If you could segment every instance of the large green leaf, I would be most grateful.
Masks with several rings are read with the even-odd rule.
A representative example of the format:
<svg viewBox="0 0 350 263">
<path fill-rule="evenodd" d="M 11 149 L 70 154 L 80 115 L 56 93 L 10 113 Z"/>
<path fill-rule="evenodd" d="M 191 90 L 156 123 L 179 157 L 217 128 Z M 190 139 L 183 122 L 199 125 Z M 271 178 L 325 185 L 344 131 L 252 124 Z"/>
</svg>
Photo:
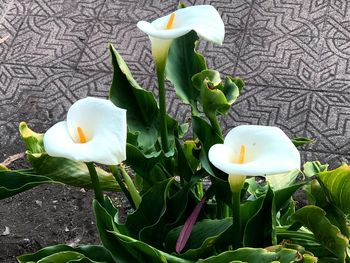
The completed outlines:
<svg viewBox="0 0 350 263">
<path fill-rule="evenodd" d="M 196 135 L 197 136 L 201 143 L 202 150 L 200 154 L 200 160 L 203 167 L 210 175 L 214 175 L 214 171 L 215 171 L 215 175 L 223 179 L 225 178 L 227 181 L 227 174 L 225 174 L 221 172 L 213 166 L 210 163 L 208 157 L 208 152 L 211 146 L 218 143 L 223 143 L 223 140 L 207 122 L 201 118 L 196 116 L 193 116 L 192 120 L 193 126 L 193 130 Z"/>
<path fill-rule="evenodd" d="M 259 247 L 265 247 L 275 243 L 276 242 L 275 229 L 275 215 L 276 217 L 274 194 L 270 187 L 267 192 L 264 196 L 263 201 L 259 209 L 248 221 L 245 227 L 244 231 L 243 242 L 244 246 Z"/>
<path fill-rule="evenodd" d="M 193 75 L 206 69 L 206 63 L 204 58 L 201 54 L 196 51 L 196 45 L 198 38 L 196 32 L 192 31 L 189 33 L 174 40 L 173 41 L 169 51 L 168 56 L 166 67 L 166 75 L 167 79 L 171 81 L 174 85 L 176 92 L 177 96 L 184 102 L 191 105 L 195 111 L 197 108 L 197 102 L 199 95 L 199 91 L 194 87 L 191 79 Z"/>
<path fill-rule="evenodd" d="M 32 170 L 23 171 L 0 170 L 0 199 L 3 199 L 12 196 L 30 189 L 44 183 L 49 183 L 54 182 L 50 178 L 43 176 L 32 174 Z"/>
<path fill-rule="evenodd" d="M 288 202 L 294 193 L 306 183 L 304 182 L 300 182 L 302 183 L 297 183 L 283 189 L 278 190 L 274 192 L 275 198 L 275 202 L 276 212 L 277 212 L 285 206 Z"/>
<path fill-rule="evenodd" d="M 34 169 L 37 174 L 42 175 L 51 179 L 58 182 L 77 187 L 92 188 L 91 180 L 89 172 L 85 163 L 81 162 L 76 162 L 68 159 L 62 158 L 51 157 L 45 153 L 37 154 L 32 154 L 29 152 L 27 152 L 27 157 Z M 120 187 L 116 182 L 113 176 L 100 168 L 96 167 L 99 179 L 100 185 L 102 190 L 111 191 L 120 191 Z"/>
<path fill-rule="evenodd" d="M 109 252 L 109 251 L 102 246 L 92 245 L 73 247 L 65 245 L 57 245 L 44 248 L 34 253 L 18 256 L 17 258 L 20 263 L 31 263 L 36 262 L 45 263 L 76 262 L 73 260 L 78 260 L 77 262 L 105 263 L 110 263 L 114 262 L 114 261 Z"/>
<path fill-rule="evenodd" d="M 159 125 L 158 121 L 159 117 L 159 111 L 156 100 L 151 92 L 147 91 L 140 87 L 133 77 L 129 69 L 123 59 L 113 46 L 110 44 L 110 50 L 112 58 L 113 70 L 114 68 L 113 76 L 113 80 L 111 85 L 109 99 L 116 105 L 127 110 L 127 120 L 129 133 L 130 132 L 138 135 L 137 142 L 139 147 L 146 151 L 154 146 L 158 138 L 158 129 Z"/>
<path fill-rule="evenodd" d="M 43 143 L 43 134 L 36 133 L 29 128 L 26 123 L 22 122 L 19 128 L 20 133 L 26 145 L 27 150 L 26 153 L 28 159 L 34 169 L 34 174 L 47 177 L 54 181 L 61 182 L 70 185 L 80 187 L 92 188 L 90 176 L 88 169 L 85 163 L 81 162 L 78 162 L 63 158 L 51 157 L 45 151 Z M 120 188 L 111 174 L 98 167 L 96 169 L 98 174 L 101 187 L 103 190 L 112 191 L 120 191 Z"/>
<path fill-rule="evenodd" d="M 134 238 L 139 238 L 139 233 L 144 227 L 151 226 L 158 222 L 166 210 L 166 202 L 169 192 L 170 187 L 174 180 L 175 179 L 171 178 L 154 185 L 151 189 L 142 196 L 142 201 L 137 210 L 133 214 L 129 215 L 125 224 Z"/>
<path fill-rule="evenodd" d="M 242 262 L 256 263 L 287 262 L 307 262 L 302 260 L 308 258 L 308 262 L 317 262 L 317 258 L 307 254 L 302 255 L 299 251 L 292 249 L 284 248 L 280 246 L 276 246 L 268 249 L 256 248 L 242 248 L 232 251 L 227 251 L 215 256 L 205 259 L 197 261 L 200 263 L 219 263 Z"/>
<path fill-rule="evenodd" d="M 180 220 L 185 221 L 185 215 L 186 210 L 192 211 L 195 204 L 192 205 L 192 203 L 196 203 L 191 199 L 195 199 L 192 195 L 191 188 L 202 178 L 202 174 L 199 171 L 196 176 L 192 177 L 191 181 L 185 184 L 181 189 L 177 191 L 166 199 L 166 210 L 160 217 L 156 223 L 150 226 L 143 228 L 140 233 L 140 240 L 141 240 L 155 247 L 159 248 L 163 248 L 164 243 L 167 233 L 175 226 L 179 225 Z"/>
<path fill-rule="evenodd" d="M 216 241 L 220 238 L 221 234 L 225 232 L 232 224 L 232 217 L 222 219 L 213 219 L 215 220 L 206 219 L 196 223 L 193 227 L 191 234 L 188 240 L 184 249 L 185 253 L 181 253 L 181 257 L 189 259 L 195 260 L 201 257 L 214 253 L 215 249 Z M 183 227 L 181 226 L 176 228 L 169 232 L 166 239 L 165 246 L 167 250 L 172 251 L 175 249 L 176 242 L 179 235 Z"/>
<path fill-rule="evenodd" d="M 161 151 L 158 152 L 154 151 L 148 154 L 144 154 L 140 149 L 128 143 L 127 146 L 127 156 L 126 163 L 136 172 L 138 176 L 140 176 L 145 183 L 143 185 L 143 190 L 148 190 L 148 185 L 149 187 L 158 182 L 165 180 L 167 177 L 165 173 L 161 169 L 157 169 L 156 166 L 161 165 L 161 161 L 163 156 Z M 155 168 L 158 172 L 153 172 Z"/>
<path fill-rule="evenodd" d="M 319 207 L 311 205 L 308 205 L 296 211 L 292 218 L 296 221 L 302 224 L 312 231 L 317 241 L 339 258 L 339 259 L 344 260 L 346 256 L 346 250 L 349 244 L 349 240 L 342 234 L 338 227 L 335 226 L 327 219 L 325 211 Z"/>
<path fill-rule="evenodd" d="M 328 190 L 321 186 L 319 182 L 314 178 L 305 188 L 305 192 L 307 193 L 309 204 L 317 206 L 321 208 L 326 212 L 326 216 L 330 221 L 331 223 L 339 228 L 342 234 L 349 238 L 349 226 L 344 212 L 335 205 L 334 202 L 329 202 L 333 199 L 328 198 L 329 193 Z"/>
<path fill-rule="evenodd" d="M 327 189 L 326 194 L 329 194 L 329 198 L 333 204 L 339 208 L 345 213 L 350 213 L 350 168 L 347 164 L 343 164 L 343 165 L 336 169 L 335 170 L 320 172 L 317 176 L 322 186 Z"/>
<path fill-rule="evenodd" d="M 165 253 L 150 246 L 145 243 L 128 236 L 122 234 L 118 231 L 112 215 L 95 200 L 94 200 L 93 204 L 97 225 L 99 232 L 100 238 L 104 246 L 110 253 L 116 262 L 121 263 L 127 263 L 131 262 L 140 263 L 146 263 L 150 262 L 161 263 L 167 262 L 172 263 L 189 263 L 192 261 L 185 260 L 169 254 Z"/>
</svg>

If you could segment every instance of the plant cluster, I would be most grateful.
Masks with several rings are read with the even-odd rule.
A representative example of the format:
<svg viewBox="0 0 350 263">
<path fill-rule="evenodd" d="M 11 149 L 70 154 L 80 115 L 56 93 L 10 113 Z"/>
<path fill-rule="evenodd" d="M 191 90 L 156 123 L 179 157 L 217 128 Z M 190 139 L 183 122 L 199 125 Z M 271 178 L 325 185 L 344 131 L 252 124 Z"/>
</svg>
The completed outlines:
<svg viewBox="0 0 350 263">
<path fill-rule="evenodd" d="M 58 245 L 44 248 L 35 253 L 18 256 L 18 262 L 179 262 L 183 263 L 198 262 L 206 263 L 243 262 L 349 262 L 349 238 L 348 215 L 350 211 L 350 168 L 345 164 L 334 170 L 328 171 L 327 166 L 317 162 L 308 162 L 301 167 L 300 155 L 296 147 L 311 142 L 306 138 L 289 139 L 283 131 L 276 127 L 245 125 L 233 127 L 224 139 L 219 121 L 230 109 L 244 89 L 244 82 L 238 77 L 227 76 L 223 79 L 218 71 L 208 68 L 204 56 L 197 51 L 199 37 L 221 45 L 224 38 L 224 25 L 217 11 L 209 5 L 188 7 L 180 5 L 178 10 L 151 23 L 140 21 L 137 26 L 149 35 L 156 67 L 159 90 L 159 102 L 152 93 L 142 88 L 135 80 L 123 59 L 112 45 L 109 46 L 114 71 L 108 100 L 96 98 L 84 98 L 73 104 L 67 114 L 67 119 L 54 125 L 44 135 L 31 130 L 26 123 L 21 123 L 19 129 L 26 146 L 26 155 L 32 168 L 12 171 L 3 165 L 0 170 L 0 199 L 8 197 L 45 183 L 60 182 L 74 186 L 94 189 L 93 209 L 101 244 L 73 247 L 65 245 Z M 191 116 L 189 123 L 180 123 L 166 112 L 165 78 L 172 83 L 179 99 L 191 108 Z M 132 205 L 125 222 L 120 222 L 118 209 L 107 193 L 122 191 Z M 297 190 L 305 191 L 309 204 L 297 210 L 293 195 Z M 130 167 L 134 174 L 129 174 L 125 166 Z"/>
</svg>

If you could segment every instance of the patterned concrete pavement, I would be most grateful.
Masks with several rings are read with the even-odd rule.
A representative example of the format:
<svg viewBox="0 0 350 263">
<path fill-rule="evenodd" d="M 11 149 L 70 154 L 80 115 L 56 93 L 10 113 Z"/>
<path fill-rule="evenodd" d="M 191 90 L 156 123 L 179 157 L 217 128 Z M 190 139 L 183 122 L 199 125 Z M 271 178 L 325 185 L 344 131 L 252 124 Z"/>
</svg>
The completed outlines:
<svg viewBox="0 0 350 263">
<path fill-rule="evenodd" d="M 212 4 L 218 9 L 226 25 L 226 36 L 223 46 L 216 46 L 202 41 L 200 46 L 211 67 L 219 70 L 222 74 L 239 76 L 246 81 L 246 90 L 226 118 L 221 120 L 226 130 L 235 125 L 246 123 L 279 126 L 291 136 L 305 136 L 317 138 L 316 142 L 302 150 L 303 157 L 337 164 L 342 161 L 349 161 L 350 137 L 350 3 L 345 0 L 203 0 L 184 2 L 189 5 L 198 4 Z M 65 118 L 66 110 L 73 102 L 88 95 L 105 97 L 111 80 L 111 67 L 106 43 L 112 42 L 123 56 L 134 74 L 143 86 L 157 92 L 153 73 L 154 69 L 147 36 L 136 28 L 136 22 L 141 19 L 152 20 L 175 9 L 178 1 L 140 0 L 0 0 L 0 37 L 10 36 L 0 47 L 0 161 L 22 149 L 17 130 L 19 121 L 26 121 L 33 127 L 42 132 L 54 123 Z M 168 106 L 178 119 L 185 120 L 188 108 L 176 99 L 172 88 L 168 87 Z"/>
</svg>

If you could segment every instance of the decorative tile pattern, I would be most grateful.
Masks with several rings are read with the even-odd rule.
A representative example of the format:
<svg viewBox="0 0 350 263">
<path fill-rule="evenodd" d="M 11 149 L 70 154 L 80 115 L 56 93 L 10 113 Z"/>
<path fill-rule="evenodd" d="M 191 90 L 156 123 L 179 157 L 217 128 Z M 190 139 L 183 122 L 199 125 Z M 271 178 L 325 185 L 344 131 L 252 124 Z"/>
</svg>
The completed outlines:
<svg viewBox="0 0 350 263">
<path fill-rule="evenodd" d="M 328 8 L 328 0 L 271 0 L 256 0 L 253 5 L 253 9 L 248 24 L 248 28 L 253 29 L 257 29 L 262 28 L 271 32 L 284 34 L 319 37 L 322 31 Z"/>
<path fill-rule="evenodd" d="M 143 0 L 139 1 L 127 0 L 106 0 L 104 5 L 100 14 L 100 18 L 104 20 L 112 20 L 127 21 L 135 23 L 140 20 L 152 21 L 157 18 L 165 14 L 173 12 L 177 7 L 178 1 L 176 0 L 163 1 L 159 0 Z"/>
<path fill-rule="evenodd" d="M 110 55 L 107 44 L 112 43 L 127 63 L 131 71 L 136 74 L 140 73 L 143 74 L 154 74 L 154 68 L 153 61 L 150 49 L 150 42 L 148 36 L 137 28 L 135 23 L 131 23 L 127 22 L 121 23 L 117 21 L 105 21 L 100 23 L 96 23 L 86 45 L 82 56 L 78 65 L 78 69 L 91 70 L 111 71 Z"/>
<path fill-rule="evenodd" d="M 0 19 L 0 37 L 2 38 L 7 37 L 6 41 L 0 44 L 0 62 L 4 61 L 6 55 L 10 49 L 11 48 L 11 44 L 13 40 L 17 34 L 20 27 L 23 23 L 25 19 L 25 17 L 20 16 L 8 15 Z"/>
<path fill-rule="evenodd" d="M 236 74 L 243 77 L 247 83 L 251 84 L 293 88 L 298 89 L 309 89 L 313 87 L 315 75 L 318 65 L 319 54 L 322 46 L 322 41 L 318 38 L 303 36 L 282 35 L 273 33 L 266 30 L 253 30 L 247 32 L 242 46 L 240 50 L 240 55 L 237 67 Z"/>
<path fill-rule="evenodd" d="M 51 16 L 60 17 L 66 17 L 80 19 L 89 19 L 89 20 L 97 18 L 103 6 L 104 1 L 89 0 L 45 0 L 47 1 L 39 0 L 32 0 L 34 1 L 31 8 L 31 15 L 51 17 Z"/>
<path fill-rule="evenodd" d="M 327 92 L 313 92 L 312 97 L 308 123 L 307 126 L 307 136 L 317 139 L 313 144 L 308 147 L 313 150 L 337 154 L 349 155 L 350 151 L 350 94 Z"/>
<path fill-rule="evenodd" d="M 346 0 L 239 0 L 235 1 L 221 0 L 187 0 L 185 4 L 213 4 L 222 16 L 226 26 L 226 36 L 222 47 L 204 41 L 200 41 L 199 50 L 205 55 L 209 67 L 220 71 L 222 75 L 236 75 L 244 79 L 247 85 L 245 90 L 228 115 L 220 119 L 226 131 L 235 125 L 247 123 L 279 126 L 291 136 L 305 135 L 318 138 L 316 142 L 304 148 L 307 154 L 316 150 L 323 159 L 328 152 L 336 157 L 349 155 L 350 115 L 350 44 L 350 6 Z M 18 140 L 17 127 L 19 121 L 25 120 L 42 129 L 63 118 L 67 107 L 77 99 L 87 96 L 106 97 L 111 81 L 111 65 L 107 43 L 113 43 L 125 60 L 140 85 L 153 91 L 157 97 L 157 87 L 154 75 L 154 63 L 152 59 L 149 38 L 136 27 L 136 21 L 143 19 L 150 21 L 177 8 L 177 1 L 155 1 L 85 0 L 81 1 L 51 0 L 3 0 L 0 4 L 0 37 L 9 35 L 8 40 L 0 45 L 0 108 L 0 129 L 4 135 L 1 147 L 5 151 Z M 187 121 L 190 109 L 177 99 L 172 86 L 167 84 L 167 108 L 181 121 Z"/>
<path fill-rule="evenodd" d="M 221 121 L 224 126 L 226 131 L 238 125 L 244 124 L 267 125 L 280 127 L 282 129 L 291 137 L 301 136 L 305 129 L 308 111 L 311 98 L 310 92 L 306 91 L 298 91 L 293 89 L 283 88 L 276 88 L 252 86 L 247 86 L 245 90 L 233 106 L 227 117 L 223 115 Z"/>
<path fill-rule="evenodd" d="M 0 129 L 2 136 L 0 143 L 0 149 L 9 149 L 19 144 L 18 126 L 21 121 L 25 121 L 38 130 L 43 132 L 54 123 L 65 118 L 67 108 L 78 98 L 73 94 L 69 88 L 69 82 L 72 76 L 71 70 L 32 67 L 13 64 L 1 64 L 0 69 Z"/>
<path fill-rule="evenodd" d="M 316 90 L 322 90 L 336 92 L 350 92 L 350 47 L 350 43 L 348 39 L 340 38 L 328 38 L 323 41 L 325 42 L 320 57 L 319 68 L 316 77 L 316 84 L 315 86 Z"/>
<path fill-rule="evenodd" d="M 11 63 L 15 63 L 25 65 L 29 65 L 49 67 L 57 67 L 72 68 L 76 66 L 80 57 L 84 44 L 92 28 L 91 24 L 84 21 L 79 21 L 67 18 L 42 17 L 36 16 L 28 16 L 25 20 L 12 42 L 11 47 L 6 56 L 5 61 Z"/>
</svg>

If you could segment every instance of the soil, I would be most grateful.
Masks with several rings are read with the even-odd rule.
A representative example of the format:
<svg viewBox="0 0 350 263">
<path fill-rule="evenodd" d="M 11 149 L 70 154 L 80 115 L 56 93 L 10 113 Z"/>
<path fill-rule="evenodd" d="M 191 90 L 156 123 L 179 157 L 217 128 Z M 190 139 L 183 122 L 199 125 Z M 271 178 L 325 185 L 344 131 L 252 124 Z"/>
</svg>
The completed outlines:
<svg viewBox="0 0 350 263">
<path fill-rule="evenodd" d="M 17 262 L 14 257 L 22 254 L 36 251 L 43 247 L 62 243 L 67 244 L 98 244 L 98 237 L 95 228 L 94 219 L 91 207 L 93 192 L 83 190 L 58 184 L 54 185 L 43 185 L 7 199 L 0 201 L 0 262 L 8 263 Z M 10 233 L 4 233 L 7 227 Z"/>
</svg>

